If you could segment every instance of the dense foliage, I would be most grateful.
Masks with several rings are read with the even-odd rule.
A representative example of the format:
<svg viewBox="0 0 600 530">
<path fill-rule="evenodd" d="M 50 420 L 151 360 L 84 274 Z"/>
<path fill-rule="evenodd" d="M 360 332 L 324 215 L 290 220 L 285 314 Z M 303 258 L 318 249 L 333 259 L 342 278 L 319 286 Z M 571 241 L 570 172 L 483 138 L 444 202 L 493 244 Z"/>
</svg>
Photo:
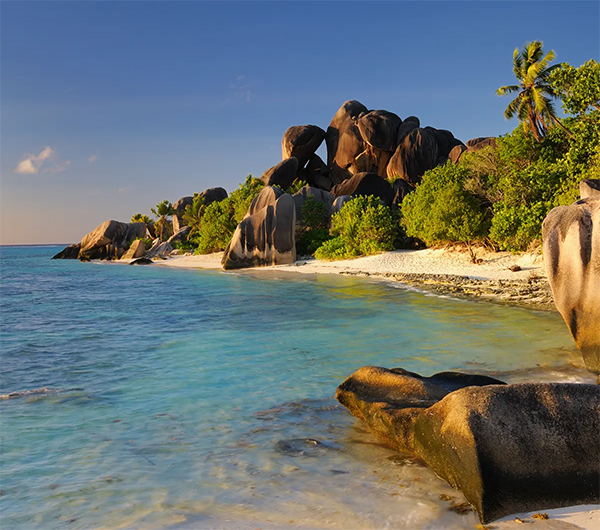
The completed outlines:
<svg viewBox="0 0 600 530">
<path fill-rule="evenodd" d="M 193 205 L 186 208 L 186 215 L 196 223 L 197 228 L 196 235 L 190 238 L 196 249 L 195 254 L 206 254 L 225 250 L 237 226 L 245 215 L 252 201 L 264 187 L 264 182 L 249 175 L 244 183 L 224 200 L 211 203 L 207 206 L 202 205 L 200 200 L 195 200 Z"/>
<path fill-rule="evenodd" d="M 301 208 L 301 221 L 297 224 L 296 237 L 296 247 L 297 255 L 301 256 L 308 255 L 313 255 L 320 246 L 327 241 L 332 238 L 327 227 L 328 219 L 326 206 L 324 203 L 317 201 L 312 197 L 309 196 Z"/>
<path fill-rule="evenodd" d="M 421 238 L 429 244 L 451 241 L 475 241 L 485 239 L 502 250 L 523 251 L 538 243 L 541 237 L 541 225 L 548 212 L 557 205 L 570 204 L 579 198 L 579 182 L 584 179 L 600 177 L 600 89 L 600 66 L 593 60 L 578 68 L 563 65 L 553 70 L 547 79 L 554 91 L 562 97 L 564 110 L 577 115 L 563 119 L 563 126 L 548 127 L 543 137 L 538 141 L 530 129 L 518 127 L 511 133 L 498 139 L 496 148 L 490 147 L 462 156 L 458 167 L 442 166 L 426 173 L 417 190 L 406 198 L 402 206 L 402 221 L 408 234 Z"/>
<path fill-rule="evenodd" d="M 429 245 L 456 241 L 469 244 L 485 237 L 489 228 L 489 220 L 486 216 L 481 199 L 466 189 L 470 175 L 468 170 L 448 162 L 446 165 L 440 166 L 426 173 L 417 189 L 406 197 L 402 204 L 402 223 L 408 235 L 422 240 Z"/>
<path fill-rule="evenodd" d="M 334 237 L 323 244 L 315 253 L 315 258 L 332 260 L 349 258 L 364 255 L 369 255 L 394 249 L 394 243 L 397 237 L 398 229 L 398 223 L 391 209 L 381 204 L 378 198 L 371 196 L 366 197 L 361 196 L 348 201 L 339 212 L 333 215 L 330 232 Z"/>
</svg>

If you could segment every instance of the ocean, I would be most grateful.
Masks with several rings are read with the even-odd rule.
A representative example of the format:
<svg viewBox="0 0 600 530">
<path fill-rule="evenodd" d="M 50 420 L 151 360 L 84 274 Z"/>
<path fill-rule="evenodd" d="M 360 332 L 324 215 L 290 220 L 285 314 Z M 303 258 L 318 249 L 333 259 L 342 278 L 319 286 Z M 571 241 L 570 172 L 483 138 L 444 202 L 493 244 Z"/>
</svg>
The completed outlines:
<svg viewBox="0 0 600 530">
<path fill-rule="evenodd" d="M 465 499 L 412 456 L 390 450 L 373 437 L 333 398 L 337 385 L 362 365 L 401 367 L 427 376 L 444 369 L 488 374 L 510 382 L 539 380 L 592 381 L 559 314 L 437 296 L 409 289 L 396 282 L 350 277 L 249 271 L 232 273 L 50 259 L 61 247 L 0 247 L 1 380 L 0 385 L 0 527 L 7 530 L 52 529 L 380 529 L 473 529 L 477 524 L 475 513 L 460 514 L 450 508 Z"/>
</svg>

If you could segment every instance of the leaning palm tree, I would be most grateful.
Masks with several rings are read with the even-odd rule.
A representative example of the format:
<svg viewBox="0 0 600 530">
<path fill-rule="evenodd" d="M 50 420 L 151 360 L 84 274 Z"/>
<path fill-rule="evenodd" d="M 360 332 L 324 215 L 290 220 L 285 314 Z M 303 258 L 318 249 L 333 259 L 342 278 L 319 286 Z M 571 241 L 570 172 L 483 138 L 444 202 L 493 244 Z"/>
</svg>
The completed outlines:
<svg viewBox="0 0 600 530">
<path fill-rule="evenodd" d="M 541 41 L 527 42 L 521 51 L 515 48 L 513 56 L 513 71 L 519 84 L 500 87 L 497 91 L 498 95 L 518 94 L 505 110 L 505 119 L 511 119 L 516 115 L 522 123 L 526 134 L 529 130 L 539 142 L 546 135 L 548 127 L 547 122 L 551 120 L 568 132 L 556 115 L 552 101 L 557 95 L 550 83 L 550 74 L 563 64 L 548 66 L 554 59 L 555 55 L 553 49 L 544 56 Z"/>
<path fill-rule="evenodd" d="M 157 219 L 155 226 L 157 230 L 157 234 L 160 239 L 163 240 L 166 232 L 167 237 L 172 234 L 172 226 L 168 218 L 174 214 L 174 209 L 171 203 L 168 200 L 164 200 L 157 204 L 156 208 L 151 208 L 151 211 Z"/>
</svg>

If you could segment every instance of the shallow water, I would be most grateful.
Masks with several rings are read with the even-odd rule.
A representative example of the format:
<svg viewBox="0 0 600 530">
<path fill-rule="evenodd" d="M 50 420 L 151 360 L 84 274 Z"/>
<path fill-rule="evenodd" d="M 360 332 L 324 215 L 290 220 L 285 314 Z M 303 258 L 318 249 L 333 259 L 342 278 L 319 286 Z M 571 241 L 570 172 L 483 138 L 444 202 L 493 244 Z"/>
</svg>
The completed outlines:
<svg viewBox="0 0 600 530">
<path fill-rule="evenodd" d="M 59 248 L 39 247 L 4 247 L 0 250 L 2 346 L 0 394 L 23 392 L 20 396 L 1 400 L 1 527 L 15 529 L 186 528 L 475 528 L 475 515 L 458 515 L 448 508 L 464 499 L 419 462 L 382 446 L 332 398 L 338 383 L 362 365 L 398 366 L 427 375 L 449 369 L 491 374 L 509 381 L 550 380 L 591 381 L 558 314 L 425 295 L 397 284 L 337 276 L 272 275 L 172 269 L 48 260 Z M 449 495 L 454 501 L 440 501 L 440 495 Z"/>
</svg>

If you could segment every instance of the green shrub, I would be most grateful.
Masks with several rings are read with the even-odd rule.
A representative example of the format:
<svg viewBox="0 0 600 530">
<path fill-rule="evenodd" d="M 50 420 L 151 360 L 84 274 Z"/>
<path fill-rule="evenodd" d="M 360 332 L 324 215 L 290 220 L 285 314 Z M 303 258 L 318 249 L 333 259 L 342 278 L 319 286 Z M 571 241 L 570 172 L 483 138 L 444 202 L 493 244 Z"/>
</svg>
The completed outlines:
<svg viewBox="0 0 600 530">
<path fill-rule="evenodd" d="M 302 220 L 300 224 L 300 231 L 321 229 L 325 227 L 327 221 L 326 206 L 324 203 L 317 201 L 312 197 L 309 196 L 301 208 L 301 212 Z"/>
<path fill-rule="evenodd" d="M 314 229 L 302 233 L 296 240 L 296 250 L 298 255 L 313 255 L 324 243 L 332 238 L 327 229 Z"/>
<path fill-rule="evenodd" d="M 194 240 L 197 246 L 194 254 L 206 254 L 225 250 L 232 237 L 238 223 L 235 220 L 235 210 L 231 200 L 227 199 L 219 202 L 214 202 L 206 206 L 201 221 L 201 229 L 198 235 Z"/>
<path fill-rule="evenodd" d="M 510 205 L 504 202 L 499 202 L 494 205 L 494 214 L 490 231 L 490 238 L 499 245 L 500 249 L 514 252 L 527 250 L 531 244 L 540 239 L 541 227 L 543 221 L 548 212 L 552 208 L 550 204 L 541 202 L 530 205 Z"/>
<path fill-rule="evenodd" d="M 429 245 L 451 242 L 463 242 L 468 244 L 485 238 L 489 228 L 489 218 L 479 199 L 465 189 L 465 182 L 469 177 L 468 170 L 460 166 L 455 166 L 450 162 L 425 173 L 421 182 L 414 191 L 405 198 L 401 206 L 402 224 L 409 236 L 419 238 Z"/>
<path fill-rule="evenodd" d="M 348 201 L 339 212 L 332 217 L 331 235 L 336 237 L 326 242 L 316 251 L 315 256 L 319 259 L 341 259 L 393 250 L 398 231 L 398 224 L 391 209 L 381 204 L 378 198 L 371 196 L 367 197 L 361 196 Z"/>
</svg>

